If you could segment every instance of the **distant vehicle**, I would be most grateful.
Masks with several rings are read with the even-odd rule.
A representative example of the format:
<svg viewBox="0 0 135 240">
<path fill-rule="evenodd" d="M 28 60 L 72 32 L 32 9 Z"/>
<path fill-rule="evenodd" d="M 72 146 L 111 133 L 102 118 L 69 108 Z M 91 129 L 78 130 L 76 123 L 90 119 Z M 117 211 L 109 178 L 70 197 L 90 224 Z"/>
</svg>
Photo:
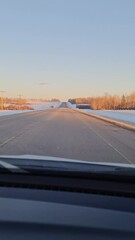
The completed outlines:
<svg viewBox="0 0 135 240">
<path fill-rule="evenodd" d="M 51 108 L 54 108 L 54 106 L 51 106 Z"/>
</svg>

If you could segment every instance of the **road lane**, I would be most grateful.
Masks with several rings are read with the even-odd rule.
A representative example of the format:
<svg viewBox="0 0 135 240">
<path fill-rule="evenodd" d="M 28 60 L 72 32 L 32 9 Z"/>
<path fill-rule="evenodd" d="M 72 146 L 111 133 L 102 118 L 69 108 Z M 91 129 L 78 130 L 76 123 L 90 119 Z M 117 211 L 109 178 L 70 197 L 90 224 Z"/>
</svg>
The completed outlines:
<svg viewBox="0 0 135 240">
<path fill-rule="evenodd" d="M 88 161 L 101 162 L 135 163 L 135 133 L 130 131 L 105 122 L 82 114 L 69 108 L 60 108 L 56 109 L 52 109 L 44 111 L 36 112 L 32 114 L 22 114 L 19 116 L 13 117 L 13 115 L 6 120 L 0 121 L 0 154 L 8 155 L 25 154 L 41 155 L 84 160 Z"/>
<path fill-rule="evenodd" d="M 28 129 L 38 123 L 43 118 L 49 117 L 48 116 L 48 112 L 51 110 L 48 110 L 44 111 L 36 111 L 34 112 L 21 114 L 8 116 L 8 118 L 6 117 L 0 117 L 0 144 L 1 144 L 5 141 L 6 141 L 10 138 L 14 137 L 21 134 Z"/>
</svg>

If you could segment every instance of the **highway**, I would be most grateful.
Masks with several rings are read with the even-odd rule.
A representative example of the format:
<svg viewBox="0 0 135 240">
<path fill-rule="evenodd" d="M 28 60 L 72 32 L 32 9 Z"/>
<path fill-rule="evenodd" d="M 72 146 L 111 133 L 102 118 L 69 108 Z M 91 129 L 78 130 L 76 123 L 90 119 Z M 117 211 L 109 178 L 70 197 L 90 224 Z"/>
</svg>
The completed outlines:
<svg viewBox="0 0 135 240">
<path fill-rule="evenodd" d="M 0 155 L 22 155 L 26 154 L 58 157 L 96 162 L 123 163 L 135 163 L 135 133 L 131 131 L 118 127 L 114 125 L 83 114 L 72 109 L 66 108 L 64 104 L 59 109 L 49 109 L 44 111 L 40 111 L 0 117 Z"/>
</svg>

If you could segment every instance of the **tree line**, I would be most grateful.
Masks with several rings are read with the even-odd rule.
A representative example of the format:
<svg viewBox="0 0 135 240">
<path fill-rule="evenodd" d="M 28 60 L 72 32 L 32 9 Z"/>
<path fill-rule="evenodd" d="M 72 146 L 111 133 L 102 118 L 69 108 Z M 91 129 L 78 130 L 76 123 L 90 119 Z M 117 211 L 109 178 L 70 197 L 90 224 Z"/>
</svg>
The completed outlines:
<svg viewBox="0 0 135 240">
<path fill-rule="evenodd" d="M 91 97 L 83 98 L 77 98 L 69 99 L 68 101 L 73 104 L 89 104 L 91 108 L 91 109 L 96 110 L 115 110 L 124 109 L 135 110 L 135 92 L 134 92 L 130 94 L 116 95 L 111 95 L 107 93 L 102 96 Z"/>
<path fill-rule="evenodd" d="M 22 110 L 26 109 L 24 110 L 30 109 L 28 110 L 32 110 L 34 109 L 29 106 L 31 103 L 28 102 L 33 101 L 38 102 L 36 101 L 43 102 L 60 102 L 60 100 L 56 98 L 52 98 L 51 100 L 41 99 L 27 99 L 19 97 L 17 98 L 11 98 L 5 97 L 7 98 L 0 97 L 0 110 Z"/>
</svg>

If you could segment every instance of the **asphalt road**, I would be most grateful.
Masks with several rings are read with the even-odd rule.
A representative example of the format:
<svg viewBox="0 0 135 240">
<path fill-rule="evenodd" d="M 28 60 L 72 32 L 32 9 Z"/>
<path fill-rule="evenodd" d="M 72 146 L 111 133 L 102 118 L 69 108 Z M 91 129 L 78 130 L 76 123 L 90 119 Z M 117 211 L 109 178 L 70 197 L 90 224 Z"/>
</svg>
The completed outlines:
<svg viewBox="0 0 135 240">
<path fill-rule="evenodd" d="M 20 155 L 27 154 L 58 157 L 90 161 L 94 162 L 135 163 L 135 133 L 108 123 L 82 114 L 69 108 L 66 108 L 64 103 L 61 108 L 55 109 L 51 109 L 44 111 L 34 112 L 0 117 L 0 155 Z"/>
</svg>

